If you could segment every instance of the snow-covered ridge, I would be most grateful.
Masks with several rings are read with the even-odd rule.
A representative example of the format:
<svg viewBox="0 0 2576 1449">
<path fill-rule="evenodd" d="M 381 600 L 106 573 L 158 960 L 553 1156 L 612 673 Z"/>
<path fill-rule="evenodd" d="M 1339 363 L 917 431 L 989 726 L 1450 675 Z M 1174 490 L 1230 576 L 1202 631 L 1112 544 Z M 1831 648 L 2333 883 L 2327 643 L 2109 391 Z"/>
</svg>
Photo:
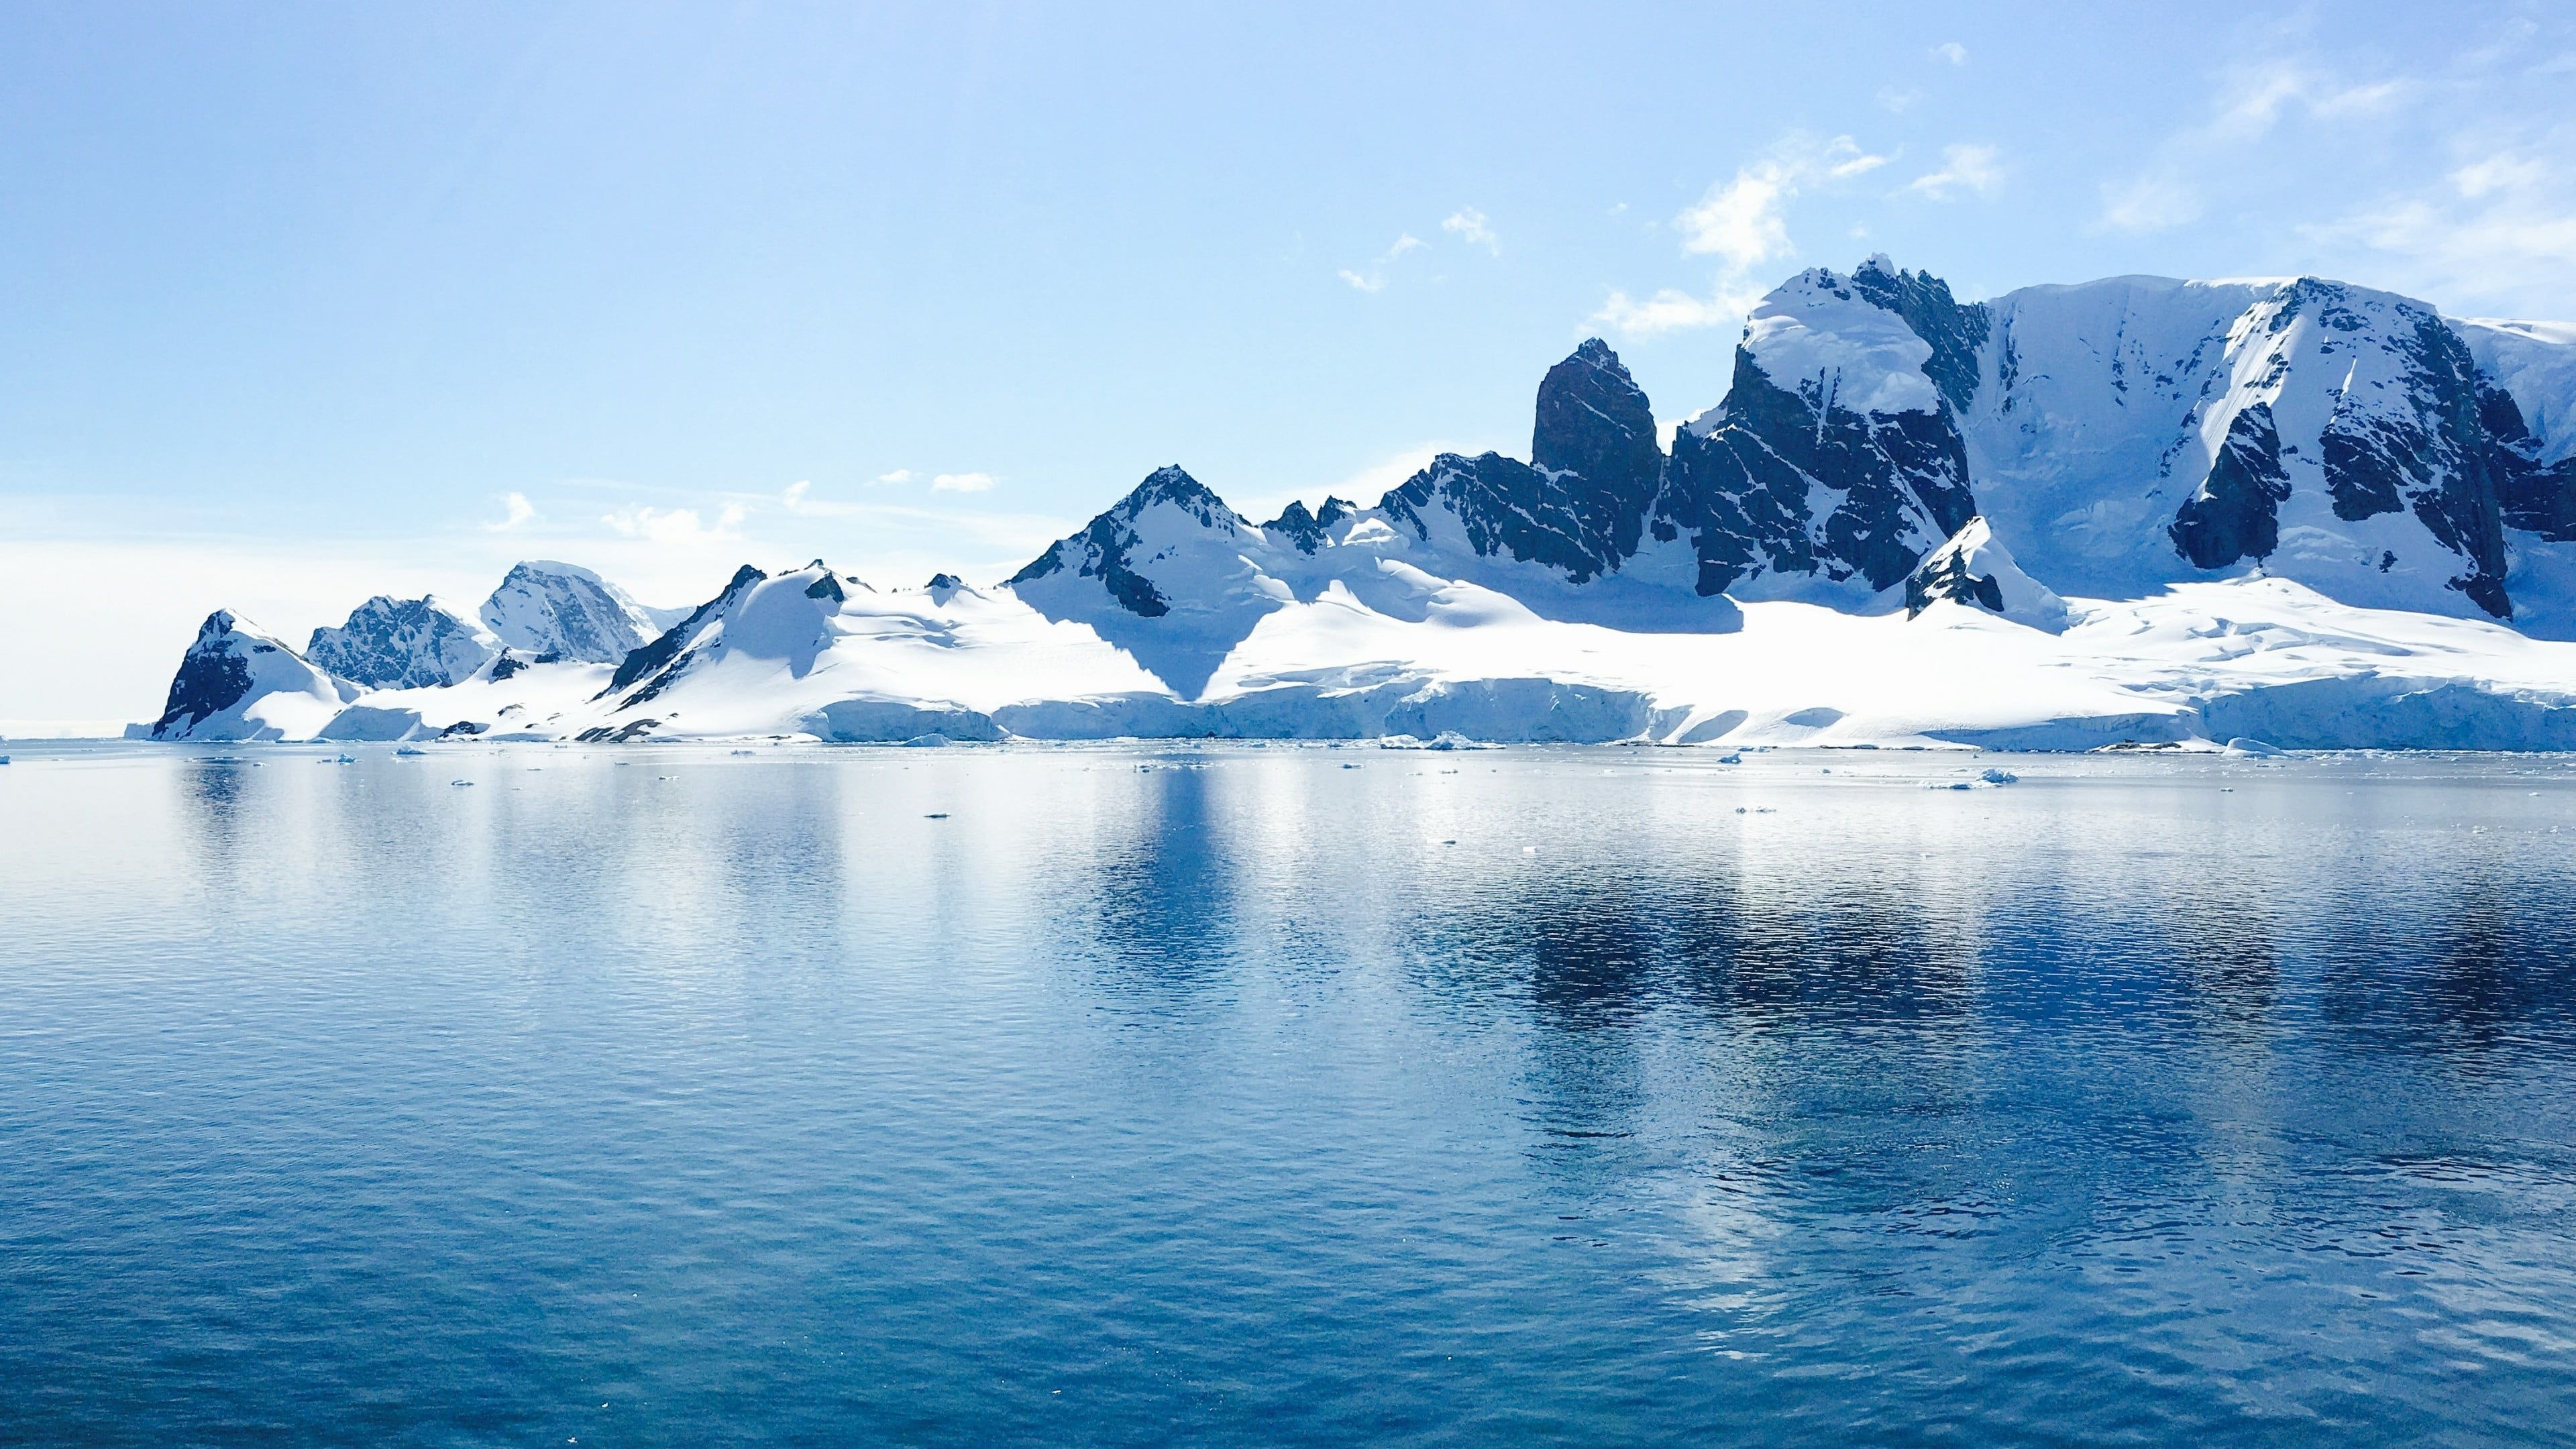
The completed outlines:
<svg viewBox="0 0 2576 1449">
<path fill-rule="evenodd" d="M 880 588 L 818 561 L 773 572 L 747 564 L 694 611 L 650 611 L 595 573 L 560 563 L 519 564 L 471 619 L 435 600 L 371 599 L 302 654 L 220 613 L 190 649 L 154 738 L 682 738 L 786 736 L 838 741 L 1176 735 L 1642 740 L 1672 743 L 2085 745 L 2267 735 L 2280 744 L 2575 748 L 2576 547 L 2576 328 L 2452 320 L 2409 298 L 2312 278 L 2204 283 L 2132 276 L 1961 303 L 1942 281 L 1878 257 L 1847 274 L 1811 268 L 1766 297 L 1737 345 L 1733 385 L 1661 448 L 1647 395 L 1606 343 L 1589 339 L 1539 381 L 1529 457 L 1445 455 L 1368 506 L 1336 499 L 1255 524 L 1180 466 L 1164 467 L 1001 584 Z"/>
</svg>

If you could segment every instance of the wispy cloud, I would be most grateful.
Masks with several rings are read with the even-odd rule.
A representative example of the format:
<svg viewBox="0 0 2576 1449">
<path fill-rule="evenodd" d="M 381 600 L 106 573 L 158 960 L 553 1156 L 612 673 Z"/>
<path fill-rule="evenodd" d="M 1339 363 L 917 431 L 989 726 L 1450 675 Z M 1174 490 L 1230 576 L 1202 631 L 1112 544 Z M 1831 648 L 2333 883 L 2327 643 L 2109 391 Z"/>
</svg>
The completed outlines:
<svg viewBox="0 0 2576 1449">
<path fill-rule="evenodd" d="M 1795 131 L 1712 187 L 1673 220 L 1685 255 L 1716 257 L 1721 273 L 1705 298 L 1681 289 L 1663 288 L 1641 299 L 1624 290 L 1613 290 L 1590 322 L 1632 336 L 1741 323 L 1761 292 L 1751 284 L 1755 268 L 1796 255 L 1787 222 L 1787 208 L 1806 191 L 1836 188 L 1890 163 L 1891 156 L 1869 151 L 1848 134 L 1824 138 Z"/>
<path fill-rule="evenodd" d="M 1718 256 L 1728 267 L 1740 270 L 1792 253 L 1783 208 L 1811 186 L 1850 179 L 1887 164 L 1890 157 L 1865 151 L 1847 134 L 1824 140 L 1795 132 L 1776 145 L 1769 154 L 1739 168 L 1731 179 L 1713 185 L 1696 204 L 1684 209 L 1675 220 L 1686 254 Z"/>
<path fill-rule="evenodd" d="M 1483 211 L 1470 207 L 1454 212 L 1441 223 L 1442 230 L 1457 235 L 1466 243 L 1484 247 L 1490 254 L 1499 255 L 1499 241 Z"/>
<path fill-rule="evenodd" d="M 748 515 L 744 505 L 728 503 L 721 508 L 713 526 L 706 525 L 696 508 L 661 509 L 649 506 L 623 508 L 602 517 L 602 522 L 618 535 L 660 547 L 695 548 L 714 543 L 731 543 L 741 540 L 740 527 Z"/>
<path fill-rule="evenodd" d="M 1001 481 L 997 476 L 984 472 L 941 473 L 932 479 L 930 486 L 934 492 L 981 493 L 990 491 Z"/>
<path fill-rule="evenodd" d="M 2576 310 L 2576 287 L 2569 283 L 2567 259 L 2576 255 L 2576 173 L 2537 158 L 2562 153 L 2576 138 L 2561 131 L 2528 148 L 2497 152 L 2457 167 L 2439 180 L 2382 195 L 2344 217 L 2299 228 L 2304 237 L 2329 252 L 2353 246 L 2378 255 L 2382 269 L 2392 257 L 2415 275 L 2416 284 L 2448 301 L 2469 301 L 2512 309 Z"/>
<path fill-rule="evenodd" d="M 1364 271 L 1341 269 L 1338 274 L 1345 283 L 1364 293 L 1373 293 L 1383 290 L 1387 283 L 1389 266 L 1404 255 L 1425 245 L 1421 239 L 1409 233 L 1403 233 Z"/>
<path fill-rule="evenodd" d="M 1965 66 L 1969 59 L 1969 53 L 1962 43 L 1952 40 L 1932 47 L 1930 53 L 1933 58 L 1947 63 L 1953 66 Z"/>
<path fill-rule="evenodd" d="M 1676 289 L 1662 289 L 1641 300 L 1615 289 L 1589 321 L 1632 337 L 1647 336 L 1673 331 L 1741 325 L 1763 295 L 1758 288 L 1731 288 L 1721 285 L 1705 299 Z"/>
<path fill-rule="evenodd" d="M 2171 134 L 2159 144 L 2152 160 L 2136 174 L 2103 183 L 2096 226 L 2106 230 L 2140 232 L 2170 229 L 2198 220 L 2206 211 L 2203 177 L 2225 170 L 2247 148 L 2263 140 L 2291 115 L 2344 121 L 2390 110 L 2408 94 L 2408 83 L 2393 79 L 2350 84 L 2323 66 L 2301 57 L 2283 57 L 2232 69 L 2223 76 L 2202 119 Z"/>
<path fill-rule="evenodd" d="M 1918 177 L 1907 185 L 1906 191 L 1937 201 L 1948 201 L 1961 191 L 1983 195 L 1991 193 L 2002 181 L 1997 149 L 1989 145 L 1953 144 L 1944 148 L 1942 168 Z"/>
<path fill-rule="evenodd" d="M 482 526 L 487 532 L 502 533 L 514 531 L 538 517 L 537 511 L 523 493 L 514 491 L 504 495 L 505 517 Z"/>
</svg>

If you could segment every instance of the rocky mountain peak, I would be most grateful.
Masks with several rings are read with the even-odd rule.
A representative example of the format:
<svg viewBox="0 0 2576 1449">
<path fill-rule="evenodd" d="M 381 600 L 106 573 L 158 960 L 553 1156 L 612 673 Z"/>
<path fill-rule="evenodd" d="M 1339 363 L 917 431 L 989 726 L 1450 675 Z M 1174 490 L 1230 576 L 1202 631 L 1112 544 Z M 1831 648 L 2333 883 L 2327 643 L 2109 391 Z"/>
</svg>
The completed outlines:
<svg viewBox="0 0 2576 1449">
<path fill-rule="evenodd" d="M 1597 487 L 1636 501 L 1639 511 L 1651 497 L 1663 460 L 1651 405 L 1613 350 L 1599 338 L 1590 338 L 1546 373 L 1537 392 L 1531 457 L 1536 466 L 1554 472 L 1575 471 Z"/>
<path fill-rule="evenodd" d="M 559 653 L 565 658 L 594 663 L 615 663 L 659 634 L 670 614 L 656 616 L 615 585 L 587 568 L 553 561 L 533 560 L 517 563 L 478 610 L 480 621 L 500 643 L 529 654 Z"/>
<path fill-rule="evenodd" d="M 341 678 L 373 688 L 440 688 L 472 677 L 505 646 L 487 627 L 434 596 L 404 600 L 381 595 L 370 598 L 351 612 L 343 626 L 315 628 L 304 653 L 311 662 Z"/>
</svg>

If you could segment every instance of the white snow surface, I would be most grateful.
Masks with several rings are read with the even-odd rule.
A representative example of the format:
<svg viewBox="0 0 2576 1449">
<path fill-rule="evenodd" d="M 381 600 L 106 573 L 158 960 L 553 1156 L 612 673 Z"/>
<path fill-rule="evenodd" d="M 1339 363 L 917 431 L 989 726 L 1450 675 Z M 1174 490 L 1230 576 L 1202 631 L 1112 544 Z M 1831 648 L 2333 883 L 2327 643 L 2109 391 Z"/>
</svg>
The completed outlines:
<svg viewBox="0 0 2576 1449">
<path fill-rule="evenodd" d="M 1992 581 L 2003 599 L 2002 616 L 2051 633 L 2067 628 L 2071 615 L 2066 601 L 2024 571 L 2009 549 L 1997 540 L 1983 515 L 1973 518 L 1915 569 L 1918 577 L 1956 570 L 1973 579 Z"/>
<path fill-rule="evenodd" d="M 879 590 L 819 562 L 742 582 L 681 623 L 570 564 L 522 564 L 481 614 L 511 650 L 454 687 L 358 692 L 231 616 L 210 647 L 245 651 L 254 691 L 188 732 L 191 738 L 799 738 L 847 742 L 1199 735 L 1654 741 L 1662 744 L 2082 748 L 2121 742 L 2576 749 L 2576 645 L 2543 636 L 2576 632 L 2576 547 L 2508 535 L 2517 629 L 2486 619 L 2448 580 L 2460 565 L 2411 512 L 2336 518 L 2320 477 L 2321 435 L 2331 417 L 2399 406 L 2402 342 L 2428 323 L 2452 326 L 2554 457 L 2576 449 L 2576 328 L 2535 323 L 2444 323 L 2421 302 L 2310 279 L 2192 282 L 2126 277 L 2016 291 L 1992 300 L 1974 396 L 1957 416 L 1980 516 L 1933 553 L 2001 587 L 2004 612 L 1943 600 L 1908 619 L 1900 595 L 1695 598 L 1686 544 L 1647 548 L 1618 571 L 1576 586 L 1548 567 L 1477 555 L 1452 512 L 1423 508 L 1428 539 L 1378 507 L 1341 515 L 1313 553 L 1244 519 L 1173 469 L 1058 547 L 1056 569 L 1015 586 Z M 1773 379 L 1872 413 L 1949 409 L 1922 369 L 1933 353 L 1902 321 L 1819 269 L 1776 290 L 1748 324 L 1746 344 Z M 2243 411 L 2270 408 L 2292 486 L 2271 558 L 2204 574 L 2179 555 L 2166 530 Z"/>
<path fill-rule="evenodd" d="M 357 688 L 313 666 L 280 638 L 232 611 L 218 611 L 206 620 L 183 662 L 182 669 L 219 670 L 237 661 L 247 687 L 220 709 L 171 721 L 158 735 L 142 726 L 128 732 L 165 740 L 266 741 L 312 739 L 360 693 Z"/>
<path fill-rule="evenodd" d="M 2468 319 L 2455 322 L 2481 369 L 2512 395 L 2527 427 L 2541 443 L 2541 462 L 2554 462 L 2576 453 L 2576 323 L 2490 319 Z"/>
<path fill-rule="evenodd" d="M 1922 369 L 1932 349 L 1897 316 L 1856 295 L 1846 279 L 1827 269 L 1814 267 L 1769 293 L 1749 317 L 1743 344 L 1775 386 L 1794 393 L 1812 389 L 1823 402 L 1866 415 L 1934 411 L 1939 403 L 1937 391 Z M 1719 415 L 1714 411 L 1688 425 L 1704 434 L 1713 430 Z"/>
<path fill-rule="evenodd" d="M 639 701 L 646 678 L 602 697 L 606 666 L 554 663 L 449 688 L 368 693 L 346 706 L 305 666 L 204 738 L 425 738 L 469 722 L 487 739 L 796 737 L 898 744 L 933 734 L 959 740 L 1120 735 L 1437 736 L 1503 741 L 1640 739 L 1679 745 L 2087 747 L 2130 741 L 2265 739 L 2287 747 L 2576 748 L 2576 644 L 2534 640 L 2500 624 L 2346 606 L 2286 578 L 2249 578 L 2181 584 L 2137 600 L 2065 600 L 2070 626 L 2054 634 L 1970 606 L 1938 602 L 1915 620 L 1789 602 L 1747 603 L 1738 632 L 1649 634 L 1544 618 L 1504 594 L 1380 558 L 1375 592 L 1404 606 L 1381 610 L 1338 579 L 1265 613 L 1193 697 L 1183 698 L 1083 623 L 1051 622 L 1007 588 L 877 591 L 818 566 L 763 579 L 699 629 L 667 684 Z"/>
<path fill-rule="evenodd" d="M 614 664 L 635 648 L 657 636 L 687 612 L 647 609 L 621 588 L 589 569 L 554 561 L 525 561 L 515 566 L 479 609 L 482 621 L 503 644 L 531 655 L 556 654 L 567 660 Z"/>
</svg>

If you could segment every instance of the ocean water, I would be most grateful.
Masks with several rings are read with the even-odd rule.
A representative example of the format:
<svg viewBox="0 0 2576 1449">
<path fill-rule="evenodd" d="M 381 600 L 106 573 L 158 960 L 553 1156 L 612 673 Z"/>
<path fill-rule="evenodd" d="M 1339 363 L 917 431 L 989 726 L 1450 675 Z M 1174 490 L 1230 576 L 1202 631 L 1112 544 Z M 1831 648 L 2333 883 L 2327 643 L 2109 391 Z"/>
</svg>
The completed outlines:
<svg viewBox="0 0 2576 1449">
<path fill-rule="evenodd" d="M 1581 749 L 1432 754 L 1357 748 L 657 749 L 209 750 L 19 747 L 0 773 L 0 1442 L 102 1444 L 2376 1444 L 2565 1442 L 2576 1414 L 2576 763 L 2561 759 L 2017 759 L 2018 783 L 1950 791 L 1997 757 Z"/>
</svg>

